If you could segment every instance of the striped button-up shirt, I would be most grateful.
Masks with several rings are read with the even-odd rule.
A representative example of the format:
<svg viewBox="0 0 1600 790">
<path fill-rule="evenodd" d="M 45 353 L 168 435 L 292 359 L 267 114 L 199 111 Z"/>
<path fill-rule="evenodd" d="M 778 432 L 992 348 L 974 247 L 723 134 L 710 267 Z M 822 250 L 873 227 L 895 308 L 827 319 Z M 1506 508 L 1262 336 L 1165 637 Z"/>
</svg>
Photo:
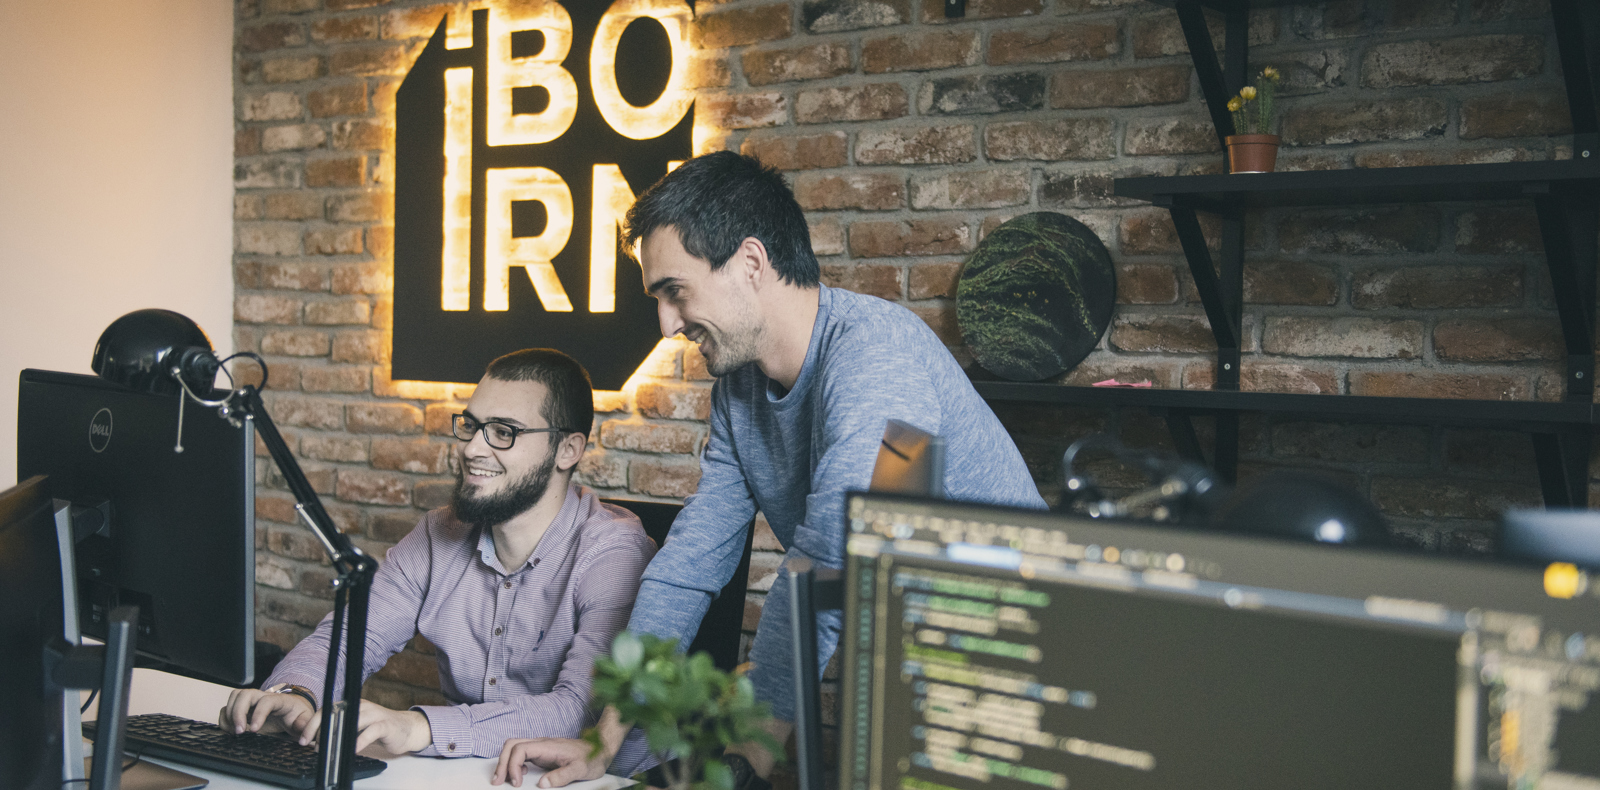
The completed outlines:
<svg viewBox="0 0 1600 790">
<path fill-rule="evenodd" d="M 492 532 L 456 521 L 447 507 L 428 512 L 417 527 L 388 552 L 375 577 L 370 598 L 364 678 L 377 671 L 417 633 L 437 647 L 441 692 L 453 705 L 415 707 L 429 718 L 433 743 L 419 755 L 497 757 L 506 739 L 529 737 L 576 737 L 595 719 L 590 700 L 592 664 L 628 621 L 643 570 L 656 551 L 634 514 L 600 502 L 589 489 L 570 485 L 562 508 L 522 567 L 503 569 L 494 550 Z M 321 697 L 331 615 L 287 655 L 263 685 L 293 682 Z"/>
</svg>

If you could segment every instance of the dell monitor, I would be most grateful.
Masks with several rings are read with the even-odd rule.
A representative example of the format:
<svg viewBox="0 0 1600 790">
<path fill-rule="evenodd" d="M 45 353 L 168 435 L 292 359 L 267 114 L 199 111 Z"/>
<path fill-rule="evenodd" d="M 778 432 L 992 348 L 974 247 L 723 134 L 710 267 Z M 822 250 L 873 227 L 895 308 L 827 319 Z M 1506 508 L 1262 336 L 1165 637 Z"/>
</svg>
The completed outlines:
<svg viewBox="0 0 1600 790">
<path fill-rule="evenodd" d="M 1252 536 L 1176 530 L 1063 515 L 872 494 L 848 498 L 840 786 L 844 790 L 1012 790 L 1370 788 L 1421 790 L 1600 786 L 1600 585 L 1573 564 L 1523 567 L 1362 547 L 1332 548 Z"/>
<path fill-rule="evenodd" d="M 254 681 L 254 436 L 249 420 L 237 428 L 208 409 L 176 395 L 156 395 L 131 391 L 91 376 L 25 369 L 21 376 L 18 417 L 18 475 L 48 475 L 53 497 L 72 502 L 75 525 L 79 620 L 84 636 L 106 639 L 110 611 L 120 606 L 138 606 L 137 646 L 145 662 L 233 686 L 246 686 Z M 184 411 L 181 452 L 177 451 L 180 400 Z"/>
<path fill-rule="evenodd" d="M 870 483 L 871 491 L 928 496 L 942 498 L 945 494 L 944 439 L 897 419 L 888 419 Z"/>
</svg>

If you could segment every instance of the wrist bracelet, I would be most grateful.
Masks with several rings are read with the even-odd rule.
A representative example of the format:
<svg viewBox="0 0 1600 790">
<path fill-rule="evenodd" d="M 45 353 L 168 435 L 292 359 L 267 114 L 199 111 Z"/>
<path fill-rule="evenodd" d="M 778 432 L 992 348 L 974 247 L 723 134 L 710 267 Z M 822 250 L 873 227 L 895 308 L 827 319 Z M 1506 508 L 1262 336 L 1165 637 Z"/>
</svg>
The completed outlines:
<svg viewBox="0 0 1600 790">
<path fill-rule="evenodd" d="M 294 694 L 300 697 L 309 703 L 314 711 L 318 709 L 318 705 L 312 692 L 308 689 L 300 685 L 284 683 L 272 688 L 265 690 L 269 693 L 284 694 Z"/>
</svg>

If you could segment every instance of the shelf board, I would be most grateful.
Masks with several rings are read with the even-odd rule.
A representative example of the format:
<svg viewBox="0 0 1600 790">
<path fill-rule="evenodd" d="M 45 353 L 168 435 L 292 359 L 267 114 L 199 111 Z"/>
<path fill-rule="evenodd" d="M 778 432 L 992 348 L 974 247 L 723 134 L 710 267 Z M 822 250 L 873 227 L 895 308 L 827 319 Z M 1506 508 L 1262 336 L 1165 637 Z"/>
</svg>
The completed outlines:
<svg viewBox="0 0 1600 790">
<path fill-rule="evenodd" d="M 1206 204 L 1239 206 L 1249 208 L 1527 199 L 1548 193 L 1564 184 L 1600 187 L 1600 158 L 1528 162 L 1262 173 L 1123 178 L 1114 181 L 1115 195 L 1162 204 L 1166 199 L 1203 208 Z"/>
<path fill-rule="evenodd" d="M 973 381 L 976 391 L 987 400 L 1108 408 L 1131 407 L 1174 410 L 1192 414 L 1255 412 L 1324 421 L 1330 420 L 1481 427 L 1539 433 L 1595 424 L 1597 416 L 1594 404 L 1579 402 L 1502 401 L 1298 394 L 1209 390 L 1182 390 L 1147 388 L 1069 386 L 1049 384 L 991 381 Z"/>
<path fill-rule="evenodd" d="M 1202 7 L 1222 12 L 1234 7 L 1255 8 L 1263 8 L 1298 5 L 1307 5 L 1315 0 L 1197 0 Z M 1176 6 L 1178 0 L 1151 0 L 1156 4 L 1171 8 Z"/>
</svg>

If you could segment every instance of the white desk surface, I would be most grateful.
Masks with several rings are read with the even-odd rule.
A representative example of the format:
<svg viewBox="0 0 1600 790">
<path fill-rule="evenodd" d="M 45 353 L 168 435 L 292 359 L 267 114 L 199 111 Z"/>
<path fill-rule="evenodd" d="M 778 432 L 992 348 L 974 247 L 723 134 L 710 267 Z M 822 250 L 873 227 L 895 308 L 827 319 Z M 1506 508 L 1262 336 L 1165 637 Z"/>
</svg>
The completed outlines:
<svg viewBox="0 0 1600 790">
<path fill-rule="evenodd" d="M 489 782 L 497 763 L 496 759 L 474 757 L 443 759 L 405 755 L 396 757 L 369 750 L 366 754 L 385 760 L 389 767 L 377 776 L 354 782 L 359 790 L 435 790 L 441 788 L 491 788 Z M 130 714 L 165 713 L 202 721 L 215 722 L 230 690 L 224 686 L 149 669 L 135 669 L 130 700 Z M 167 761 L 151 760 L 211 781 L 207 790 L 258 790 L 274 786 Z M 630 780 L 609 775 L 601 779 L 569 785 L 570 790 L 616 790 L 633 784 Z M 543 771 L 529 765 L 522 788 L 532 788 Z M 95 707 L 84 714 L 84 721 L 93 721 Z"/>
</svg>

